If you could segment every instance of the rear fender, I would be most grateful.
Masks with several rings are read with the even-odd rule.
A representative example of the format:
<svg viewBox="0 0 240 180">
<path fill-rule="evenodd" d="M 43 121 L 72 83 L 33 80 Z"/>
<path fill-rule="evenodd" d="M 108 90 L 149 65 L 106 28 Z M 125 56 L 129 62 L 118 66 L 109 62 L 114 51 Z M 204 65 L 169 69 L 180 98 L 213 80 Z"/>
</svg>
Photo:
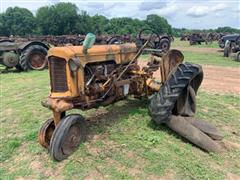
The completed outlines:
<svg viewBox="0 0 240 180">
<path fill-rule="evenodd" d="M 24 51 L 24 50 L 33 45 L 38 45 L 43 47 L 47 49 L 47 51 L 50 47 L 51 46 L 47 43 L 44 43 L 36 41 L 27 41 L 29 42 L 25 42 L 21 44 L 18 48 L 20 51 Z"/>
<path fill-rule="evenodd" d="M 170 43 L 171 41 L 171 40 L 169 36 L 167 35 L 162 35 L 161 37 L 160 35 L 160 40 L 165 39 L 167 39 Z"/>
<path fill-rule="evenodd" d="M 168 77 L 172 72 L 179 64 L 183 62 L 184 58 L 183 54 L 178 50 L 174 49 L 173 49 L 169 51 L 162 57 L 162 59 L 160 64 L 161 80 L 164 83 L 167 79 Z"/>
</svg>

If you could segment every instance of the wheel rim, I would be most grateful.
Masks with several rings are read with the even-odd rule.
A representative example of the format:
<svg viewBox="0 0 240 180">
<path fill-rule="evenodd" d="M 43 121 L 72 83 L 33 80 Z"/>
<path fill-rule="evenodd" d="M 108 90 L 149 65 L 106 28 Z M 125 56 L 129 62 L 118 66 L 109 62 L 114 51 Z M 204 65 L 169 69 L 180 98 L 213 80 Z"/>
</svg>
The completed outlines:
<svg viewBox="0 0 240 180">
<path fill-rule="evenodd" d="M 37 53 L 33 53 L 30 57 L 29 60 L 29 64 L 30 68 L 37 70 L 44 68 L 46 66 L 46 62 L 47 62 L 44 54 L 40 52 L 35 52 Z"/>
<path fill-rule="evenodd" d="M 39 143 L 43 146 L 43 147 L 48 149 L 50 145 L 50 141 L 53 133 L 55 129 L 55 125 L 53 119 L 50 119 L 48 120 L 44 123 L 39 131 L 38 138 Z"/>
<path fill-rule="evenodd" d="M 163 49 L 161 50 L 167 51 L 168 49 L 168 43 L 163 43 L 161 48 Z"/>
<path fill-rule="evenodd" d="M 68 132 L 64 139 L 63 139 L 61 147 L 62 153 L 65 155 L 69 155 L 73 153 L 78 147 L 80 143 L 82 138 L 81 137 L 80 128 L 80 124 L 76 123 L 74 124 L 70 127 Z"/>
</svg>

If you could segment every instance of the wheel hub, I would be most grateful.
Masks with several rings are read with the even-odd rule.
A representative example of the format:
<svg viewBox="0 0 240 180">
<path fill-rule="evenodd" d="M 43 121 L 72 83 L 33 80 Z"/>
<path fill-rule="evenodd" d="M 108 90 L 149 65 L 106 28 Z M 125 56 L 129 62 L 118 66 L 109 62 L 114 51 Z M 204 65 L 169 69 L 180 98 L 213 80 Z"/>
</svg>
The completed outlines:
<svg viewBox="0 0 240 180">
<path fill-rule="evenodd" d="M 32 69 L 40 69 L 46 65 L 46 60 L 45 55 L 44 55 L 41 53 L 34 53 L 34 54 L 30 56 L 29 60 L 29 64 Z"/>
<path fill-rule="evenodd" d="M 63 141 L 61 148 L 63 153 L 67 155 L 72 154 L 73 151 L 75 151 L 75 149 L 79 146 L 81 138 L 80 133 L 80 128 L 79 124 L 73 124 L 70 128 L 64 140 Z"/>
</svg>

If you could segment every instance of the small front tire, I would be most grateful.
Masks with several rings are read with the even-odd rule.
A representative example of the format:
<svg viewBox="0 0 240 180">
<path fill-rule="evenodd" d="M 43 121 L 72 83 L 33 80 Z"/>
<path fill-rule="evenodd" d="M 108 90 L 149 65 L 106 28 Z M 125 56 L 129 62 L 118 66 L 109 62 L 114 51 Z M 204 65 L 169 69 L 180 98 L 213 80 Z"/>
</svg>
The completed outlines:
<svg viewBox="0 0 240 180">
<path fill-rule="evenodd" d="M 84 119 L 81 115 L 76 114 L 72 114 L 66 116 L 62 119 L 61 120 L 57 126 L 52 136 L 50 143 L 50 154 L 53 159 L 57 161 L 61 161 L 67 158 L 75 151 L 76 151 L 79 145 L 86 140 L 86 123 Z"/>
</svg>

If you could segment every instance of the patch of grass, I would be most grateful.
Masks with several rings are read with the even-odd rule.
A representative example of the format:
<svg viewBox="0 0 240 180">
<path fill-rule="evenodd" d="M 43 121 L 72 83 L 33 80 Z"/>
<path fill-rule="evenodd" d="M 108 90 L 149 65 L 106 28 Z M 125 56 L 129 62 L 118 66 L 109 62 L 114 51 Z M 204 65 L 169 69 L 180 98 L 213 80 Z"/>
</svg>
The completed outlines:
<svg viewBox="0 0 240 180">
<path fill-rule="evenodd" d="M 21 145 L 21 143 L 20 139 L 16 138 L 9 138 L 5 140 L 1 139 L 0 152 L 0 162 L 2 162 L 6 160 L 14 154 L 16 149 Z"/>
<path fill-rule="evenodd" d="M 209 53 L 197 52 L 183 51 L 183 53 L 185 61 L 190 62 L 191 62 L 203 65 L 210 65 L 223 66 L 236 67 L 240 67 L 240 63 L 236 61 L 233 60 L 233 58 L 229 58 L 223 57 L 224 56 L 220 53 Z"/>
<path fill-rule="evenodd" d="M 207 44 L 204 42 L 200 44 L 202 45 L 191 45 L 190 46 L 189 41 L 180 41 L 180 38 L 175 38 L 173 43 L 172 44 L 172 48 L 182 47 L 187 48 L 187 47 L 202 48 L 219 48 L 218 42 L 214 41 L 213 43 L 209 43 Z"/>
</svg>

